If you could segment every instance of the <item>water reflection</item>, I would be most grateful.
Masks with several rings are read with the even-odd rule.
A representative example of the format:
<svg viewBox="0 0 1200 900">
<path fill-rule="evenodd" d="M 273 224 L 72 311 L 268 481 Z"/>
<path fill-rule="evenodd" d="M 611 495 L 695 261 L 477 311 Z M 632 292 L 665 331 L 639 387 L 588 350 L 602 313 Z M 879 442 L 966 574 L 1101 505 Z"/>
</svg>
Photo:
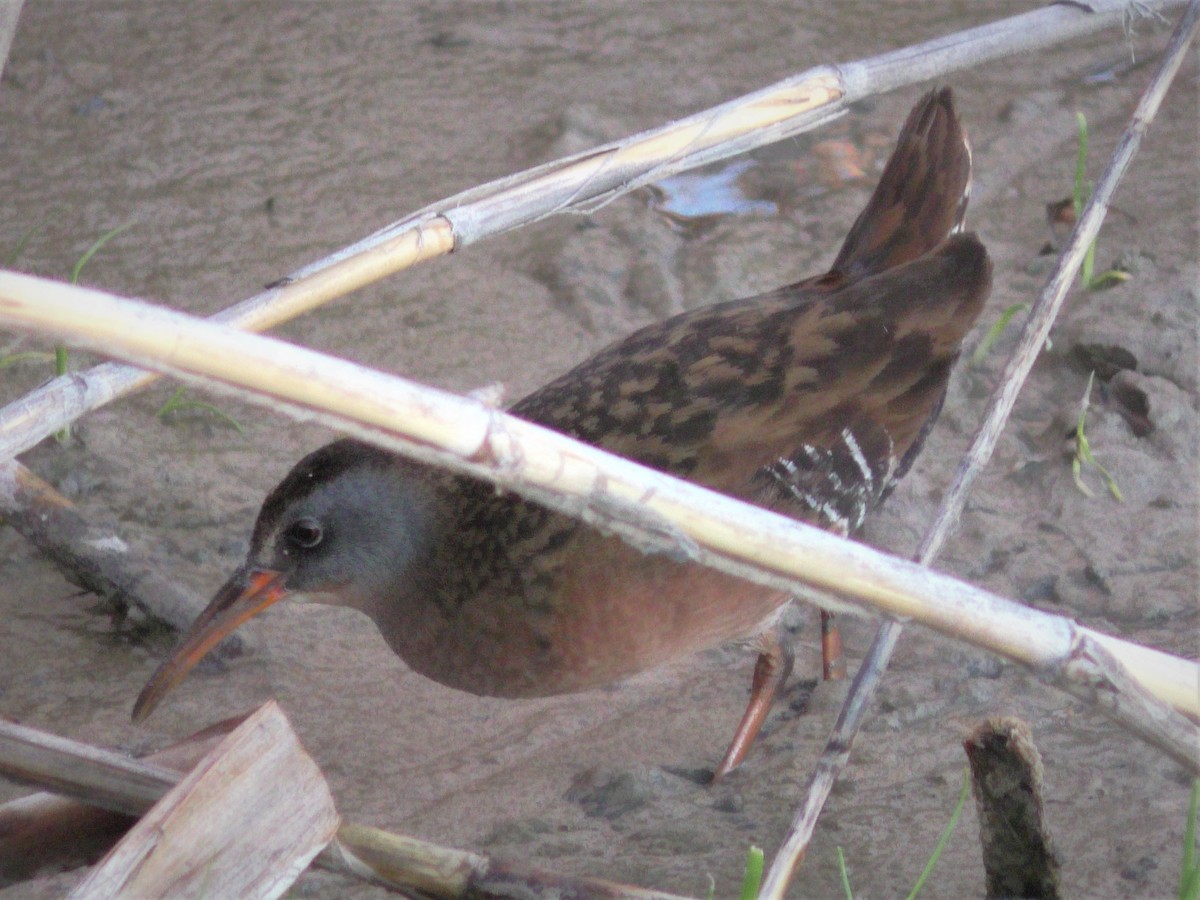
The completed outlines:
<svg viewBox="0 0 1200 900">
<path fill-rule="evenodd" d="M 723 215 L 757 213 L 773 215 L 778 212 L 778 204 L 769 200 L 748 197 L 739 182 L 742 176 L 759 164 L 754 159 L 744 158 L 720 164 L 695 172 L 681 174 L 663 180 L 650 187 L 651 198 L 650 206 L 677 223 L 682 224 L 696 220 Z"/>
</svg>

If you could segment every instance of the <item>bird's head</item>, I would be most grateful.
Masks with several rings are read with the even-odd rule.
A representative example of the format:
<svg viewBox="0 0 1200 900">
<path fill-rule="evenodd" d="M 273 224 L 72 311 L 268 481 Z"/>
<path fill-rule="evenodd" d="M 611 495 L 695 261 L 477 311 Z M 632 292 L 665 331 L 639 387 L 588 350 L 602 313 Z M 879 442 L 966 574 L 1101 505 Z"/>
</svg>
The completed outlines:
<svg viewBox="0 0 1200 900">
<path fill-rule="evenodd" d="M 267 498 L 260 510 L 245 562 L 231 575 L 185 634 L 180 644 L 151 677 L 134 705 L 133 721 L 144 719 L 162 699 L 221 640 L 245 622 L 286 597 L 370 611 L 386 599 L 392 587 L 401 579 L 413 558 L 426 545 L 428 490 L 410 467 L 388 452 L 354 441 L 342 440 L 321 448 L 300 461 Z"/>
</svg>

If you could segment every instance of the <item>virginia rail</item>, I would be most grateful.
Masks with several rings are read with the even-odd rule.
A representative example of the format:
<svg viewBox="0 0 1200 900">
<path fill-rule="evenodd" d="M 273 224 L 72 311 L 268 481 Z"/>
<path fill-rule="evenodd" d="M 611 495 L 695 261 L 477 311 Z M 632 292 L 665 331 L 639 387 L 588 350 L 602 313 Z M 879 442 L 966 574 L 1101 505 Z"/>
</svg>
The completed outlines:
<svg viewBox="0 0 1200 900">
<path fill-rule="evenodd" d="M 989 291 L 991 265 L 980 240 L 961 231 L 970 183 L 971 154 L 948 88 L 926 95 L 910 113 L 879 184 L 828 273 L 755 297 L 700 308 L 641 329 L 516 403 L 510 412 L 671 474 L 845 534 L 853 534 L 911 465 L 940 409 L 953 362 Z M 749 706 L 717 775 L 741 762 L 792 662 L 771 624 L 788 597 L 758 585 L 661 555 L 647 555 L 582 523 L 474 479 L 432 468 L 346 438 L 305 456 L 267 497 L 254 527 L 249 554 L 144 688 L 133 710 L 142 719 L 214 644 L 246 620 L 288 595 L 357 608 L 372 618 L 391 647 L 410 667 L 443 684 L 483 696 L 528 697 L 574 692 L 608 683 L 734 638 L 763 635 Z"/>
</svg>

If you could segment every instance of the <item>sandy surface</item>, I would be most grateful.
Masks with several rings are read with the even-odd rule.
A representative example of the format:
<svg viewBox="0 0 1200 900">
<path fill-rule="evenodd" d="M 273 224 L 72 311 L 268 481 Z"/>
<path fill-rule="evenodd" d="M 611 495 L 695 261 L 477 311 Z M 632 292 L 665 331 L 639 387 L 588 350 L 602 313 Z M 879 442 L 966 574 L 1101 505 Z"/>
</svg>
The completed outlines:
<svg viewBox="0 0 1200 900">
<path fill-rule="evenodd" d="M 39 225 L 16 266 L 60 278 L 98 234 L 135 222 L 89 264 L 85 283 L 208 313 L 420 206 L 491 178 L 712 105 L 816 64 L 862 57 L 1017 11 L 1015 3 L 821 4 L 353 4 L 28 2 L 0 91 L 0 255 Z M 78 592 L 11 529 L 0 533 L 0 714 L 82 740 L 140 752 L 276 696 L 329 779 L 344 818 L 554 868 L 702 895 L 712 874 L 719 898 L 735 892 L 747 844 L 776 848 L 838 708 L 840 687 L 795 688 L 741 771 L 714 790 L 676 774 L 715 764 L 746 699 L 752 656 L 734 647 L 713 651 L 689 664 L 580 696 L 516 703 L 464 696 L 409 673 L 356 613 L 312 607 L 279 608 L 252 625 L 257 653 L 195 674 L 143 727 L 129 724 L 130 704 L 172 638 L 114 622 L 101 600 Z M 1074 296 L 939 567 L 980 585 L 1176 653 L 1197 656 L 1197 610 L 1197 61 L 1193 53 L 1152 129 L 1101 237 L 1098 264 L 1137 259 L 1137 277 L 1113 291 Z M 818 140 L 851 141 L 876 166 L 920 89 L 914 86 L 865 105 L 827 129 L 755 155 L 760 194 L 774 204 L 677 228 L 640 192 L 588 218 L 559 217 L 393 278 L 282 329 L 285 337 L 441 386 L 465 390 L 500 380 L 516 397 L 634 326 L 677 310 L 766 289 L 821 270 L 867 195 L 870 183 L 824 184 L 810 151 Z M 1175 891 L 1189 782 L 1179 769 L 1084 706 L 986 655 L 912 629 L 824 818 L 794 895 L 837 897 L 836 848 L 843 848 L 859 896 L 891 896 L 909 889 L 954 804 L 964 763 L 959 742 L 981 717 L 1010 713 L 1029 721 L 1046 762 L 1048 810 L 1072 896 L 1162 896 Z M 129 540 L 156 539 L 175 551 L 177 579 L 206 596 L 238 560 L 261 496 L 323 432 L 221 400 L 247 427 L 243 437 L 200 413 L 161 423 L 153 414 L 174 388 L 161 385 L 85 418 L 70 450 L 48 442 L 23 459 L 90 509 L 118 517 Z M 1119 31 L 950 78 L 975 143 L 976 179 L 970 216 L 995 260 L 996 286 L 983 323 L 1034 294 L 1048 269 L 1044 205 L 1070 193 L 1077 109 L 1089 116 L 1097 176 L 1169 33 L 1163 23 L 1141 22 L 1129 42 Z M 945 412 L 915 469 L 867 531 L 870 542 L 911 553 L 1013 343 L 1013 328 L 980 367 L 959 367 Z M 1088 375 L 1074 348 L 1093 343 L 1123 346 L 1139 366 L 1096 394 L 1088 428 L 1094 451 L 1125 491 L 1125 503 L 1077 491 L 1063 447 Z M 968 810 L 926 895 L 956 897 L 983 893 L 975 815 Z M 3 369 L 0 402 L 12 400 L 48 377 L 44 362 Z M 313 873 L 298 882 L 295 896 L 368 896 L 375 890 Z M 816 671 L 814 613 L 796 614 L 800 679 Z M 58 896 L 80 877 L 73 872 L 9 888 L 3 896 Z M 1138 438 L 1122 410 L 1139 392 L 1149 400 L 1150 433 Z M 851 655 L 865 647 L 869 625 L 849 628 Z M 0 801 L 25 792 L 4 783 Z"/>
</svg>

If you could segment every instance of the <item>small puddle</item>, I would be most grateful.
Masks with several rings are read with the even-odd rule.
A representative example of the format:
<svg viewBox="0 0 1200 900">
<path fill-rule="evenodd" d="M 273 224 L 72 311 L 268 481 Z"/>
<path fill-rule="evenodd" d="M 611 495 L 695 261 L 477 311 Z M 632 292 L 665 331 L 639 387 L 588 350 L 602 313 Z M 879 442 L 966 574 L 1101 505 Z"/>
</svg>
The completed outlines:
<svg viewBox="0 0 1200 900">
<path fill-rule="evenodd" d="M 813 198 L 851 183 L 869 181 L 881 148 L 890 151 L 890 139 L 871 134 L 865 139 L 861 149 L 849 140 L 839 139 L 817 141 L 802 151 L 790 145 L 782 153 L 767 151 L 768 158 L 743 158 L 715 164 L 699 171 L 672 176 L 649 187 L 649 206 L 680 228 L 704 227 L 725 216 L 754 214 L 771 216 L 787 214 Z"/>
<path fill-rule="evenodd" d="M 759 164 L 754 159 L 740 159 L 708 168 L 698 172 L 681 174 L 660 181 L 650 187 L 651 198 L 650 206 L 676 223 L 684 224 L 718 216 L 757 213 L 773 215 L 778 212 L 778 204 L 769 200 L 748 197 L 739 182 L 742 176 Z"/>
</svg>

